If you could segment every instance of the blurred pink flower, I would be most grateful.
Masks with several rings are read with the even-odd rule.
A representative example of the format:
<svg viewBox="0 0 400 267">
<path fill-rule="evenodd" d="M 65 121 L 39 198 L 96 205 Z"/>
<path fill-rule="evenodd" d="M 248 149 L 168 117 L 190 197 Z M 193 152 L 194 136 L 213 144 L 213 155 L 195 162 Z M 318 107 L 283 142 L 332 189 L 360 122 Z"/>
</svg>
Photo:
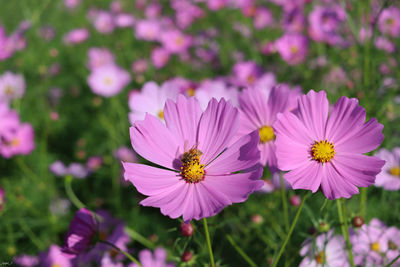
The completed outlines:
<svg viewBox="0 0 400 267">
<path fill-rule="evenodd" d="M 138 40 L 152 41 L 159 40 L 161 32 L 162 32 L 161 26 L 160 22 L 159 22 L 155 20 L 140 20 L 136 22 L 135 27 L 135 35 Z"/>
<path fill-rule="evenodd" d="M 65 255 L 64 254 L 59 246 L 55 245 L 51 245 L 47 252 L 43 253 L 39 256 L 39 259 L 41 266 L 48 266 L 67 267 L 71 267 L 73 266 L 69 258 Z"/>
<path fill-rule="evenodd" d="M 139 252 L 139 260 L 143 267 L 156 267 L 154 266 L 161 267 L 174 267 L 176 266 L 172 263 L 168 263 L 167 260 L 167 253 L 165 249 L 161 248 L 155 248 L 153 255 L 150 250 L 146 249 L 143 250 Z M 136 263 L 132 263 L 127 266 L 129 267 L 140 267 Z"/>
<path fill-rule="evenodd" d="M 380 31 L 384 34 L 388 34 L 392 37 L 399 37 L 400 35 L 400 10 L 398 7 L 394 6 L 390 6 L 389 8 L 384 9 L 380 15 L 378 22 L 378 27 Z"/>
<path fill-rule="evenodd" d="M 206 109 L 209 102 L 213 97 L 218 101 L 223 98 L 231 103 L 234 107 L 238 107 L 238 89 L 235 87 L 229 87 L 222 81 L 208 80 L 204 80 L 198 87 L 195 91 L 194 95 L 199 102 L 200 105 L 203 111 Z"/>
<path fill-rule="evenodd" d="M 104 97 L 111 97 L 117 94 L 123 90 L 127 86 L 131 80 L 130 74 L 125 70 L 114 64 L 109 64 L 96 68 L 92 71 L 88 78 L 88 83 L 92 92 L 93 92 Z"/>
<path fill-rule="evenodd" d="M 170 58 L 170 52 L 166 50 L 167 49 L 160 47 L 156 47 L 158 48 L 153 49 L 151 55 L 151 57 L 154 67 L 158 69 L 164 67 L 168 62 Z"/>
<path fill-rule="evenodd" d="M 303 62 L 307 56 L 308 50 L 308 41 L 306 37 L 301 34 L 295 33 L 287 33 L 275 41 L 275 47 L 278 52 L 281 56 L 283 60 L 285 60 L 288 64 L 293 65 L 299 64 Z"/>
<path fill-rule="evenodd" d="M 105 48 L 98 48 L 94 47 L 89 49 L 88 54 L 88 65 L 89 69 L 93 71 L 96 68 L 104 66 L 109 64 L 113 64 L 115 63 L 115 59 L 113 54 L 109 49 Z"/>
<path fill-rule="evenodd" d="M 266 27 L 271 26 L 274 22 L 274 20 L 273 15 L 269 9 L 262 7 L 258 8 L 257 7 L 254 18 L 254 27 L 257 29 L 262 29 Z"/>
<path fill-rule="evenodd" d="M 13 99 L 21 98 L 24 94 L 26 87 L 25 80 L 23 76 L 19 74 L 15 74 L 11 72 L 5 72 L 4 74 L 0 76 L 0 102 L 8 102 Z"/>
<path fill-rule="evenodd" d="M 79 29 L 75 29 L 69 32 L 64 35 L 63 39 L 66 44 L 78 44 L 83 42 L 88 39 L 89 35 L 90 35 L 88 30 L 84 28 L 77 28 Z"/>
<path fill-rule="evenodd" d="M 100 10 L 101 11 L 97 11 L 93 19 L 93 24 L 97 31 L 103 34 L 109 34 L 113 32 L 115 27 L 114 20 L 114 18 L 112 14 L 106 11 Z"/>
<path fill-rule="evenodd" d="M 188 49 L 192 42 L 192 41 L 191 37 L 184 34 L 181 31 L 177 30 L 170 30 L 163 32 L 161 35 L 161 42 L 164 48 L 171 53 L 180 53 L 184 52 Z"/>
<path fill-rule="evenodd" d="M 396 191 L 400 189 L 400 147 L 395 147 L 391 152 L 385 149 L 379 150 L 375 155 L 386 162 L 381 171 L 376 177 L 375 186 L 384 188 L 385 190 Z"/>
</svg>

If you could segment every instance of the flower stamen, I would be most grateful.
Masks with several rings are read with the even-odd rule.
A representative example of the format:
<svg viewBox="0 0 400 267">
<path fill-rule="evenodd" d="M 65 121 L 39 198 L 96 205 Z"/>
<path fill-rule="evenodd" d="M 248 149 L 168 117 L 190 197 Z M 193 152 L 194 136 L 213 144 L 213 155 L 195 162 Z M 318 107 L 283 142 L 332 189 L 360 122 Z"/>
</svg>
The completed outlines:
<svg viewBox="0 0 400 267">
<path fill-rule="evenodd" d="M 329 162 L 334 156 L 336 152 L 335 151 L 334 146 L 332 142 L 328 142 L 325 138 L 325 140 L 318 141 L 320 142 L 315 141 L 312 147 L 311 152 L 312 158 L 316 161 L 323 163 Z"/>
<path fill-rule="evenodd" d="M 181 172 L 180 173 L 184 180 L 189 183 L 197 183 L 203 180 L 204 178 L 205 171 L 204 170 L 204 164 L 200 164 L 200 157 L 203 153 L 199 150 L 197 148 L 193 148 L 186 152 L 184 153 L 181 160 L 182 162 Z"/>
<path fill-rule="evenodd" d="M 272 140 L 275 140 L 276 137 L 273 128 L 270 126 L 264 126 L 260 128 L 259 129 L 260 142 L 262 143 L 266 143 Z"/>
</svg>

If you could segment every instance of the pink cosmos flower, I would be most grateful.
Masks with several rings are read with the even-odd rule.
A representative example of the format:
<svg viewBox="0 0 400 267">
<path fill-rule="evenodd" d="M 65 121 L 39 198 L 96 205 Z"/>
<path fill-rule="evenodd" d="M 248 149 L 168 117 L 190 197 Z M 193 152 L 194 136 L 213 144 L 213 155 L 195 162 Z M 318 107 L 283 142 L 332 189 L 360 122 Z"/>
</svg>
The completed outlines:
<svg viewBox="0 0 400 267">
<path fill-rule="evenodd" d="M 132 145 L 136 152 L 146 159 L 167 169 L 132 163 L 123 163 L 125 171 L 125 179 L 131 182 L 140 193 L 148 196 L 140 205 L 157 207 L 161 209 L 161 213 L 172 218 L 177 218 L 183 215 L 183 220 L 187 222 L 193 219 L 197 220 L 215 215 L 228 205 L 245 201 L 249 194 L 261 188 L 263 182 L 259 179 L 262 174 L 262 167 L 257 165 L 259 158 L 259 152 L 257 148 L 259 137 L 256 131 L 241 138 L 228 148 L 238 129 L 238 110 L 223 99 L 219 102 L 212 98 L 206 110 L 202 112 L 198 101 L 194 98 L 187 98 L 180 94 L 176 103 L 171 100 L 167 100 L 164 110 L 165 126 L 158 118 L 148 114 L 143 121 L 136 121 L 135 126 L 130 128 L 130 133 Z M 240 173 L 236 173 L 241 170 L 248 170 Z"/>
<path fill-rule="evenodd" d="M 139 260 L 143 267 L 156 267 L 154 266 L 161 267 L 174 267 L 176 266 L 172 263 L 168 263 L 166 262 L 167 258 L 167 253 L 165 249 L 161 248 L 155 248 L 153 256 L 150 250 L 146 249 L 139 252 Z M 136 263 L 132 263 L 127 266 L 129 267 L 140 267 Z"/>
<path fill-rule="evenodd" d="M 389 53 L 392 53 L 396 51 L 396 47 L 394 43 L 388 39 L 384 37 L 380 36 L 379 35 L 376 39 L 375 37 L 375 45 L 377 49 L 383 50 Z"/>
<path fill-rule="evenodd" d="M 154 82 L 151 81 L 144 84 L 142 89 L 139 93 L 138 91 L 133 92 L 128 101 L 129 106 L 131 110 L 129 114 L 129 118 L 132 125 L 138 120 L 143 120 L 147 113 L 158 117 L 161 119 L 165 118 L 163 113 L 165 102 L 169 99 L 176 100 L 179 93 L 179 88 L 168 82 L 166 82 L 160 86 L 159 86 Z"/>
<path fill-rule="evenodd" d="M 286 111 L 278 117 L 278 121 L 274 123 L 273 128 L 276 134 L 275 144 L 279 170 L 288 171 L 284 176 L 294 189 L 306 189 L 315 192 L 320 188 L 328 199 L 334 199 L 342 197 L 348 198 L 359 192 L 358 187 L 367 187 L 374 183 L 376 175 L 380 172 L 385 162 L 376 157 L 362 155 L 375 149 L 381 144 L 384 137 L 382 133 L 383 126 L 374 118 L 365 123 L 366 114 L 365 109 L 358 105 L 357 99 L 350 99 L 346 97 L 341 97 L 332 109 L 329 116 L 329 104 L 325 91 L 317 92 L 311 90 L 308 94 L 298 98 L 298 108 L 292 112 Z"/>
<path fill-rule="evenodd" d="M 13 72 L 5 72 L 4 74 L 0 76 L 0 103 L 1 101 L 6 102 L 8 102 L 13 99 L 20 98 L 24 95 L 25 90 L 26 86 L 24 77 L 22 75 L 11 73 Z"/>
<path fill-rule="evenodd" d="M 261 67 L 254 62 L 252 61 L 248 61 L 246 62 L 239 62 L 234 65 L 232 69 L 233 75 L 232 79 L 234 84 L 238 86 L 249 86 L 253 85 L 262 74 L 262 70 Z"/>
<path fill-rule="evenodd" d="M 298 7 L 292 6 L 291 8 L 285 9 L 284 15 L 283 18 L 283 22 L 282 22 L 284 30 L 288 32 L 298 32 L 298 33 L 302 32 L 305 26 L 306 22 L 303 9 Z"/>
<path fill-rule="evenodd" d="M 387 263 L 392 262 L 400 253 L 400 230 L 396 227 L 392 226 L 387 229 L 385 235 L 387 236 L 388 242 L 388 250 L 386 253 Z M 400 259 L 399 259 L 391 266 L 394 266 L 399 267 L 400 265 Z"/>
<path fill-rule="evenodd" d="M 365 224 L 359 229 L 355 230 L 355 232 L 350 238 L 352 245 L 353 254 L 354 258 L 354 262 L 356 265 L 367 266 L 385 266 L 388 262 L 385 263 L 384 255 L 388 249 L 388 237 L 385 233 L 387 228 L 385 224 L 374 217 L 369 224 Z"/>
<path fill-rule="evenodd" d="M 347 252 L 345 249 L 345 244 L 343 236 L 333 236 L 333 230 L 330 230 L 328 233 L 324 233 L 316 237 L 315 240 L 311 239 L 306 240 L 301 250 L 300 251 L 300 255 L 304 257 L 299 266 L 300 267 L 320 267 L 324 266 L 329 267 L 345 267 L 350 266 L 347 257 Z"/>
<path fill-rule="evenodd" d="M 81 43 L 88 39 L 89 35 L 90 35 L 88 30 L 84 28 L 77 28 L 79 29 L 75 29 L 69 32 L 64 35 L 63 39 L 66 44 L 76 44 Z"/>
<path fill-rule="evenodd" d="M 386 190 L 395 191 L 400 189 L 400 147 L 396 147 L 390 153 L 388 150 L 384 149 L 379 150 L 375 155 L 386 162 L 381 171 L 376 177 L 375 186 L 382 187 Z"/>
<path fill-rule="evenodd" d="M 88 83 L 92 91 L 97 94 L 105 97 L 109 97 L 113 96 L 117 94 L 124 89 L 124 87 L 128 85 L 131 80 L 130 74 L 125 70 L 114 64 L 109 64 L 98 68 L 94 69 L 88 78 Z"/>
<path fill-rule="evenodd" d="M 73 266 L 69 258 L 64 254 L 59 246 L 55 245 L 51 245 L 49 249 L 46 253 L 43 253 L 39 256 L 40 266 L 48 266 L 67 267 L 71 267 Z"/>
<path fill-rule="evenodd" d="M 301 34 L 295 33 L 287 33 L 275 41 L 275 47 L 277 51 L 286 62 L 291 65 L 295 65 L 303 62 L 307 56 L 308 50 L 308 41 L 306 37 Z"/>
<path fill-rule="evenodd" d="M 135 35 L 138 40 L 153 41 L 158 40 L 162 29 L 160 22 L 155 20 L 140 20 L 136 22 L 135 29 Z"/>
<path fill-rule="evenodd" d="M 124 146 L 119 148 L 114 152 L 114 157 L 120 161 L 128 162 L 132 162 L 131 163 L 137 162 L 137 157 L 135 153 L 131 148 L 125 147 Z"/>
<path fill-rule="evenodd" d="M 133 27 L 135 23 L 135 18 L 132 14 L 126 13 L 121 13 L 116 15 L 115 14 L 114 22 L 116 27 L 123 28 L 129 27 Z"/>
<path fill-rule="evenodd" d="M 104 66 L 110 64 L 114 64 L 115 62 L 115 58 L 113 54 L 109 49 L 105 48 L 97 48 L 93 47 L 95 48 L 90 48 L 88 52 L 88 65 L 89 69 L 93 71 L 96 68 Z"/>
<path fill-rule="evenodd" d="M 100 10 L 99 12 L 98 10 L 93 18 L 93 24 L 97 31 L 103 34 L 109 34 L 113 32 L 115 27 L 114 20 L 114 18 L 112 14 L 106 11 Z"/>
<path fill-rule="evenodd" d="M 75 9 L 81 2 L 81 0 L 64 0 L 64 4 L 67 8 L 71 9 Z"/>
<path fill-rule="evenodd" d="M 238 107 L 238 89 L 235 87 L 229 87 L 222 81 L 205 80 L 201 83 L 195 91 L 194 95 L 199 102 L 202 110 L 205 110 L 210 100 L 214 98 L 218 101 L 223 98 L 230 101 L 234 107 Z"/>
<path fill-rule="evenodd" d="M 35 256 L 23 254 L 15 257 L 14 256 L 13 262 L 19 266 L 24 267 L 33 267 L 38 265 L 39 263 L 39 258 L 36 256 Z"/>
<path fill-rule="evenodd" d="M 277 119 L 278 113 L 286 111 L 294 107 L 300 92 L 296 90 L 290 90 L 289 87 L 283 86 L 275 86 L 268 92 L 257 89 L 246 89 L 239 95 L 240 115 L 240 128 L 238 132 L 239 136 L 258 130 L 260 138 L 258 146 L 260 153 L 260 163 L 265 166 L 267 164 L 272 171 L 277 171 L 277 163 L 275 141 L 275 133 L 272 126 Z"/>
<path fill-rule="evenodd" d="M 152 54 L 151 52 L 151 57 L 154 67 L 158 69 L 164 67 L 168 62 L 170 58 L 170 52 L 164 48 L 160 47 L 153 49 Z"/>
<path fill-rule="evenodd" d="M 191 37 L 184 34 L 181 31 L 177 30 L 170 30 L 163 32 L 161 35 L 161 40 L 160 40 L 164 48 L 171 53 L 180 53 L 184 52 L 188 49 L 192 42 L 192 38 Z"/>
<path fill-rule="evenodd" d="M 34 132 L 32 126 L 28 123 L 17 124 L 18 126 L 0 130 L 0 153 L 4 158 L 9 158 L 15 155 L 27 155 L 31 153 L 35 146 L 34 139 Z"/>
<path fill-rule="evenodd" d="M 93 239 L 97 229 L 97 223 L 93 215 L 90 211 L 85 208 L 82 208 L 76 212 L 75 215 L 70 224 L 69 230 L 66 236 L 65 242 L 62 251 L 70 258 L 75 258 L 79 254 L 84 252 L 89 249 L 92 243 L 92 239 Z"/>
<path fill-rule="evenodd" d="M 227 5 L 229 0 L 207 0 L 207 6 L 210 10 L 215 11 L 223 8 Z"/>
<path fill-rule="evenodd" d="M 83 165 L 79 163 L 71 163 L 68 168 L 66 172 L 76 178 L 81 179 L 86 178 L 89 173 L 88 167 L 87 169 L 84 165 Z"/>
<path fill-rule="evenodd" d="M 258 8 L 257 7 L 254 18 L 254 27 L 257 29 L 262 29 L 266 27 L 271 26 L 274 22 L 274 20 L 273 15 L 269 9 L 262 7 Z"/>
<path fill-rule="evenodd" d="M 64 163 L 59 160 L 58 160 L 54 162 L 49 166 L 49 169 L 54 175 L 59 176 L 63 176 L 67 175 L 67 168 L 64 164 Z"/>
<path fill-rule="evenodd" d="M 397 6 L 392 6 L 383 10 L 379 17 L 378 23 L 378 27 L 380 31 L 384 34 L 388 34 L 393 37 L 399 37 L 400 35 L 400 10 Z"/>
<path fill-rule="evenodd" d="M 328 7 L 329 6 L 315 6 L 308 18 L 309 22 L 309 31 L 310 37 L 314 40 L 318 42 L 325 42 L 331 45 L 335 45 L 343 43 L 343 38 L 340 34 L 340 27 L 342 23 L 346 20 L 346 12 L 339 4 Z"/>
</svg>

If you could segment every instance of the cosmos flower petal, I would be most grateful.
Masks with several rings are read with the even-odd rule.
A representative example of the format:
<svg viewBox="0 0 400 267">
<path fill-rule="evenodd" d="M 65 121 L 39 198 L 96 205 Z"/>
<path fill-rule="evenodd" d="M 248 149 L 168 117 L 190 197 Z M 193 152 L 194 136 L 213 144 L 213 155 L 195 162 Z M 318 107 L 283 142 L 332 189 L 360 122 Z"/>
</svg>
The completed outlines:
<svg viewBox="0 0 400 267">
<path fill-rule="evenodd" d="M 278 161 L 278 169 L 286 171 L 302 166 L 309 161 L 310 156 L 308 151 L 313 142 L 312 135 L 309 131 L 293 113 L 289 112 L 284 113 L 279 115 L 276 123 L 274 123 L 273 127 L 277 133 L 275 142 L 276 148 L 276 153 Z"/>
<path fill-rule="evenodd" d="M 317 191 L 321 183 L 321 176 L 322 170 L 321 165 L 314 161 L 309 161 L 303 164 L 302 166 L 291 171 L 282 176 L 289 182 L 293 189 L 303 189 L 310 190 L 314 193 Z"/>
<path fill-rule="evenodd" d="M 226 149 L 225 151 L 208 165 L 206 167 L 206 173 L 209 175 L 218 175 L 235 172 L 241 170 L 249 168 L 254 165 L 259 161 L 260 155 L 257 146 L 259 142 L 259 136 L 258 131 L 253 131 L 251 134 L 243 136 L 234 144 Z"/>
<path fill-rule="evenodd" d="M 203 164 L 206 164 L 218 156 L 227 146 L 235 135 L 239 127 L 238 123 L 232 123 L 238 121 L 238 110 L 229 103 L 222 99 L 218 103 L 214 98 L 210 101 L 206 110 L 202 115 L 198 130 L 198 140 L 199 144 L 198 149 L 204 153 L 201 159 Z"/>
<path fill-rule="evenodd" d="M 124 170 L 124 176 L 125 180 L 130 181 L 137 189 L 140 193 L 151 196 L 159 194 L 175 186 L 181 182 L 181 178 L 177 172 L 141 164 L 122 162 Z"/>
<path fill-rule="evenodd" d="M 172 218 L 177 218 L 183 214 L 183 208 L 182 204 L 187 194 L 190 184 L 186 183 L 182 181 L 175 186 L 170 187 L 166 190 L 158 194 L 150 196 L 140 202 L 141 205 L 146 206 L 158 207 L 163 215 L 166 215 Z"/>
<path fill-rule="evenodd" d="M 310 130 L 314 135 L 313 137 L 319 141 L 325 139 L 325 127 L 328 116 L 329 104 L 326 95 L 325 91 L 316 92 L 312 90 L 307 94 L 298 98 L 298 108 L 296 111 L 296 113 L 299 118 L 304 124 L 305 127 Z"/>
<path fill-rule="evenodd" d="M 245 173 L 240 173 L 228 175 L 220 175 L 206 176 L 203 183 L 206 187 L 215 189 L 222 193 L 233 203 L 243 202 L 247 199 L 249 194 L 260 189 L 263 186 L 264 182 L 258 179 L 262 174 L 263 168 L 260 166 L 251 172 Z"/>
<path fill-rule="evenodd" d="M 267 107 L 268 110 L 267 115 L 267 124 L 269 125 L 275 122 L 277 114 L 281 112 L 286 111 L 289 107 L 289 101 L 290 101 L 292 100 L 290 99 L 295 97 L 295 92 L 290 90 L 289 87 L 283 86 L 274 86 L 271 90 L 268 100 Z"/>
<path fill-rule="evenodd" d="M 134 126 L 130 127 L 130 135 L 132 146 L 138 154 L 148 160 L 167 168 L 174 169 L 174 162 L 176 158 L 179 146 L 175 136 L 173 135 L 159 119 L 151 115 L 147 114 L 145 120 L 136 122 Z"/>
<path fill-rule="evenodd" d="M 159 95 L 158 96 L 159 87 L 155 82 L 151 81 L 150 82 L 146 82 L 143 86 L 141 92 L 136 92 L 131 95 L 129 99 L 129 105 L 131 110 L 137 111 L 145 113 L 145 112 L 154 113 L 159 111 L 158 101 Z"/>
<path fill-rule="evenodd" d="M 358 188 L 352 184 L 344 177 L 341 174 L 330 162 L 321 168 L 323 169 L 322 175 L 323 177 L 321 181 L 321 188 L 325 196 L 329 199 L 335 199 L 343 197 L 348 198 L 354 194 L 358 194 L 359 192 Z"/>
<path fill-rule="evenodd" d="M 267 125 L 268 113 L 267 97 L 261 90 L 255 89 L 246 89 L 239 95 L 239 103 L 242 111 L 245 115 L 253 124 L 258 126 L 258 128 L 264 125 Z"/>
<path fill-rule="evenodd" d="M 334 144 L 336 149 L 339 151 L 358 153 L 365 153 L 373 150 L 377 148 L 383 140 L 384 137 L 382 133 L 383 125 L 378 123 L 376 119 L 372 119 L 365 123 L 366 115 L 365 109 L 358 104 L 358 100 L 353 98 L 341 97 L 335 105 L 329 118 L 327 124 L 326 137 Z"/>
<path fill-rule="evenodd" d="M 339 173 L 348 181 L 354 185 L 361 187 L 366 187 L 371 185 L 375 182 L 375 177 L 380 171 L 385 162 L 379 158 L 370 156 L 355 154 L 347 154 L 341 153 L 336 155 L 332 162 Z"/>
<path fill-rule="evenodd" d="M 186 145 L 185 151 L 189 150 L 193 146 L 196 144 L 196 130 L 198 126 L 202 111 L 198 102 L 195 98 L 187 98 L 183 95 L 179 95 L 176 103 L 171 100 L 167 100 L 164 111 L 164 117 L 167 127 L 174 136 L 176 136 L 177 140 L 181 140 L 182 153 L 183 151 L 183 146 Z"/>
</svg>

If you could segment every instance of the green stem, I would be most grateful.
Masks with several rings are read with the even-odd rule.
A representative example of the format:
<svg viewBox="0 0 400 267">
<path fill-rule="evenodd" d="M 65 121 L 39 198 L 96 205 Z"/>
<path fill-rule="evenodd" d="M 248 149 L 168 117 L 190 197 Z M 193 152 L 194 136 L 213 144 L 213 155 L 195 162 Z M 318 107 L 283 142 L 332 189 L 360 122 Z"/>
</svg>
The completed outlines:
<svg viewBox="0 0 400 267">
<path fill-rule="evenodd" d="M 391 267 L 399 258 L 400 260 L 400 253 L 396 258 L 391 261 L 388 265 L 385 266 L 387 267 Z"/>
<path fill-rule="evenodd" d="M 79 209 L 84 208 L 85 206 L 78 198 L 73 191 L 71 186 L 73 179 L 73 177 L 69 175 L 67 175 L 64 180 L 64 184 L 66 192 L 67 195 L 71 202 Z"/>
<path fill-rule="evenodd" d="M 230 243 L 235 249 L 249 265 L 249 266 L 256 267 L 257 267 L 257 263 L 256 265 L 247 254 L 236 244 L 230 235 L 226 235 L 227 240 L 230 242 Z"/>
<path fill-rule="evenodd" d="M 351 267 L 355 267 L 353 259 L 352 251 L 352 247 L 349 238 L 349 233 L 348 228 L 347 217 L 345 213 L 343 211 L 343 204 L 341 200 L 342 199 L 337 199 L 338 214 L 341 226 L 342 233 L 345 239 L 347 246 L 349 260 Z"/>
<path fill-rule="evenodd" d="M 117 250 L 121 253 L 125 255 L 127 258 L 141 267 L 143 267 L 143 265 L 135 258 L 130 254 L 129 253 L 125 251 L 120 249 L 120 248 L 113 244 L 107 241 L 103 240 L 99 240 L 100 243 L 103 243 L 112 247 Z"/>
<path fill-rule="evenodd" d="M 360 197 L 360 214 L 362 217 L 366 217 L 365 216 L 367 201 L 367 189 L 369 188 L 361 188 Z"/>
<path fill-rule="evenodd" d="M 287 233 L 289 229 L 289 221 L 288 208 L 286 192 L 284 183 L 282 175 L 282 173 L 280 173 L 280 177 L 281 195 L 283 207 L 284 217 L 285 232 Z"/>
<path fill-rule="evenodd" d="M 213 254 L 212 249 L 208 227 L 206 218 L 203 218 L 204 229 L 207 243 L 209 255 L 210 259 L 211 267 L 215 267 L 214 257 Z"/>
<path fill-rule="evenodd" d="M 304 196 L 300 205 L 298 209 L 294 219 L 292 223 L 288 233 L 279 251 L 277 256 L 274 260 L 273 265 L 273 267 L 276 267 L 279 261 L 280 257 L 281 257 L 286 246 L 288 242 L 289 241 L 295 227 L 299 218 L 305 202 L 308 197 L 310 193 L 310 191 L 308 191 Z"/>
<path fill-rule="evenodd" d="M 131 228 L 127 227 L 125 227 L 125 230 L 128 235 L 134 240 L 138 241 L 140 243 L 144 246 L 150 249 L 152 249 L 156 246 L 155 245 L 140 234 Z"/>
<path fill-rule="evenodd" d="M 39 250 L 43 250 L 45 248 L 43 243 L 41 241 L 33 232 L 30 227 L 26 224 L 25 219 L 24 221 L 23 219 L 19 221 L 19 223 L 21 227 L 24 231 L 28 237 L 29 237 L 33 244 L 37 245 L 36 246 Z"/>
</svg>

